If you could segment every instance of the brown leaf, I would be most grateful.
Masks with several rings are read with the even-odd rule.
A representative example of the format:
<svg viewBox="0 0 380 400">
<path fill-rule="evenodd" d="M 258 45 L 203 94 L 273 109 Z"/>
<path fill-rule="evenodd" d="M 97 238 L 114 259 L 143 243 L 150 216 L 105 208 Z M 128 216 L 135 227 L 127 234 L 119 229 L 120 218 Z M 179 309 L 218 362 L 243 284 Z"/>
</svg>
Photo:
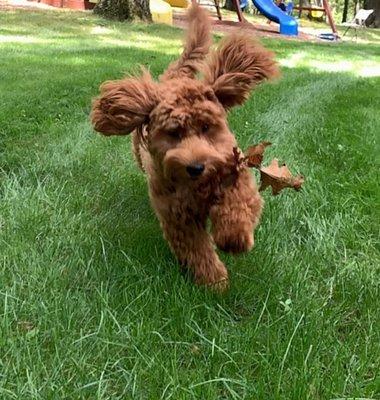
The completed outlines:
<svg viewBox="0 0 380 400">
<path fill-rule="evenodd" d="M 245 155 L 244 154 L 238 147 L 234 147 L 233 150 L 232 163 L 234 167 L 237 171 L 245 165 L 246 159 Z"/>
<path fill-rule="evenodd" d="M 259 189 L 260 191 L 265 190 L 269 185 L 272 189 L 273 195 L 277 195 L 283 189 L 288 187 L 299 191 L 304 181 L 304 177 L 300 175 L 293 177 L 285 164 L 280 167 L 277 159 L 274 159 L 269 166 L 260 168 L 261 180 L 261 185 Z"/>
<path fill-rule="evenodd" d="M 266 147 L 270 146 L 273 143 L 266 141 L 264 141 L 254 146 L 250 146 L 245 153 L 246 157 L 247 166 L 249 167 L 253 167 L 258 168 L 260 167 L 263 160 L 263 157 Z"/>
<path fill-rule="evenodd" d="M 196 346 L 198 345 L 192 344 L 190 348 L 190 352 L 195 355 L 197 355 L 201 353 L 201 351 L 200 347 Z"/>
<path fill-rule="evenodd" d="M 22 331 L 27 332 L 33 330 L 35 327 L 33 323 L 29 321 L 18 321 L 17 324 L 18 328 Z"/>
</svg>

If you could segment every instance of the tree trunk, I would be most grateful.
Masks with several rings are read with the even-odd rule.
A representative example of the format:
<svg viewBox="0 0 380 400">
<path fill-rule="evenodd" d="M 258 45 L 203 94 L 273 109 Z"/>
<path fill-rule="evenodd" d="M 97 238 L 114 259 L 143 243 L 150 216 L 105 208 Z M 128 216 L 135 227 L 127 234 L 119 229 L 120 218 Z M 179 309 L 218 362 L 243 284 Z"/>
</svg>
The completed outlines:
<svg viewBox="0 0 380 400">
<path fill-rule="evenodd" d="M 344 0 L 344 5 L 343 9 L 342 22 L 343 23 L 347 21 L 348 7 L 349 0 Z"/>
<path fill-rule="evenodd" d="M 374 27 L 376 28 L 380 28 L 380 1 L 378 0 L 365 0 L 364 3 L 364 8 L 367 9 L 374 9 L 374 13 L 367 19 L 369 25 Z"/>
<path fill-rule="evenodd" d="M 135 6 L 136 15 L 143 21 L 152 22 L 152 18 L 150 10 L 149 1 L 150 0 L 134 0 Z"/>
<path fill-rule="evenodd" d="M 144 21 L 151 22 L 152 20 L 149 5 L 149 0 L 99 0 L 99 1 L 93 11 L 97 14 L 110 19 L 116 19 L 121 21 L 126 20 L 131 20 L 137 17 Z"/>
<path fill-rule="evenodd" d="M 231 11 L 236 11 L 232 0 L 226 0 L 225 3 L 225 4 L 224 8 Z"/>
</svg>

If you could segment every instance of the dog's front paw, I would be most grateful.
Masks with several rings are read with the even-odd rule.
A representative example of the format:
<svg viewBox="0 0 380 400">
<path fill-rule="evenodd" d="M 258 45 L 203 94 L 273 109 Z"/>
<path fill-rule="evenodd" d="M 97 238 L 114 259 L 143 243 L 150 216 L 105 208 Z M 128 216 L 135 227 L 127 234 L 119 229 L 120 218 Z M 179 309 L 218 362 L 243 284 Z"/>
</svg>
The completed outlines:
<svg viewBox="0 0 380 400">
<path fill-rule="evenodd" d="M 253 232 L 239 231 L 241 232 L 224 232 L 221 234 L 214 233 L 214 240 L 218 248 L 223 251 L 229 253 L 235 254 L 240 253 L 247 252 L 252 249 L 254 242 Z"/>
<path fill-rule="evenodd" d="M 228 277 L 226 277 L 216 282 L 210 283 L 207 286 L 209 289 L 216 293 L 222 293 L 226 292 L 229 288 L 229 281 Z"/>
<path fill-rule="evenodd" d="M 213 260 L 217 262 L 210 264 L 209 262 L 205 264 L 200 262 L 197 269 L 193 272 L 195 273 L 194 279 L 196 284 L 200 286 L 204 286 L 213 291 L 221 293 L 226 291 L 229 287 L 229 283 L 228 272 L 224 264 L 219 260 Z"/>
</svg>

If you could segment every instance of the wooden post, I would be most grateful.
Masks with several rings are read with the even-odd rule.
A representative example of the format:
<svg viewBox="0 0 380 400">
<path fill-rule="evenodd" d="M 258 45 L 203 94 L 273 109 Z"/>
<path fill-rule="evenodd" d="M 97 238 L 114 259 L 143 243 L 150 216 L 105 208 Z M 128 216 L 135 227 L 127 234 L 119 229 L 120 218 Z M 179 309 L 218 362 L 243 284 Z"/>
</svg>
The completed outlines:
<svg viewBox="0 0 380 400">
<path fill-rule="evenodd" d="M 239 1 L 237 0 L 233 0 L 233 3 L 236 10 L 238 16 L 239 22 L 246 22 L 245 18 L 244 18 L 241 10 Z"/>
<path fill-rule="evenodd" d="M 325 10 L 326 14 L 328 18 L 329 23 L 333 32 L 337 39 L 339 36 L 338 37 L 338 32 L 333 18 L 328 0 L 323 0 L 323 6 Z"/>
<path fill-rule="evenodd" d="M 219 0 L 214 0 L 215 7 L 217 12 L 218 19 L 221 21 L 222 20 L 222 16 L 220 10 Z"/>
<path fill-rule="evenodd" d="M 302 10 L 303 0 L 300 0 L 299 3 L 299 9 L 298 18 L 300 19 L 302 14 Z"/>
</svg>

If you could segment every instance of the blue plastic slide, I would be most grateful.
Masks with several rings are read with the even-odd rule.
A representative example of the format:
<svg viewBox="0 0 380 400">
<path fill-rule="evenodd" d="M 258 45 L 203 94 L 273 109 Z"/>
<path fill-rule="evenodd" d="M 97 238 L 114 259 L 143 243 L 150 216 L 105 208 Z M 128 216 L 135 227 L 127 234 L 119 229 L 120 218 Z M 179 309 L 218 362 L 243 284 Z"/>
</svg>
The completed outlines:
<svg viewBox="0 0 380 400">
<path fill-rule="evenodd" d="M 260 12 L 262 14 L 272 21 L 280 24 L 280 33 L 286 35 L 298 35 L 298 24 L 296 20 L 292 17 L 288 15 L 284 12 L 271 0 L 252 0 L 254 5 Z"/>
</svg>

